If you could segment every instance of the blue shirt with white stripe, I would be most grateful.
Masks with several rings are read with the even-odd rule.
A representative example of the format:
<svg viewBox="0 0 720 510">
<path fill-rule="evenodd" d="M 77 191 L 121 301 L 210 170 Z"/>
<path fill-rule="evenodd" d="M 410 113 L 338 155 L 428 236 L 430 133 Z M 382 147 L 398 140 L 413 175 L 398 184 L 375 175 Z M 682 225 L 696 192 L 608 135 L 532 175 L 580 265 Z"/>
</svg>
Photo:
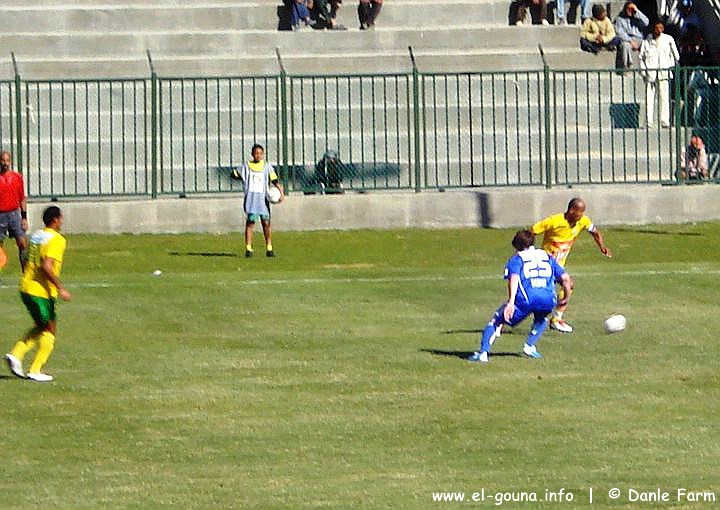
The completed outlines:
<svg viewBox="0 0 720 510">
<path fill-rule="evenodd" d="M 505 279 L 509 279 L 512 274 L 517 274 L 519 278 L 519 285 L 515 300 L 515 306 L 521 309 L 529 311 L 549 311 L 553 309 L 556 303 L 555 283 L 559 282 L 565 271 L 552 256 L 543 250 L 532 246 L 527 249 L 519 252 L 509 259 L 505 269 Z"/>
</svg>

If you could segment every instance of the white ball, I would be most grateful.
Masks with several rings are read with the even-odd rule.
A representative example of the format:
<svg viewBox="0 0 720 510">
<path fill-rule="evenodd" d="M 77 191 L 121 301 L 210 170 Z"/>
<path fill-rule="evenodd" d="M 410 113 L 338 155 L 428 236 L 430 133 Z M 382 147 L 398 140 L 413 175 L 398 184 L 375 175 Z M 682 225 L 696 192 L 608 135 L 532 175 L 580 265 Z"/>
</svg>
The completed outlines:
<svg viewBox="0 0 720 510">
<path fill-rule="evenodd" d="M 268 200 L 272 203 L 276 203 L 280 202 L 281 198 L 281 192 L 276 186 L 272 185 L 268 187 L 267 194 Z"/>
<path fill-rule="evenodd" d="M 615 314 L 606 319 L 604 323 L 604 328 L 606 333 L 609 334 L 615 333 L 625 330 L 627 322 L 625 316 L 619 314 Z"/>
<path fill-rule="evenodd" d="M 159 276 L 162 275 L 162 271 L 158 269 L 157 269 L 153 271 L 153 275 L 155 276 Z"/>
</svg>

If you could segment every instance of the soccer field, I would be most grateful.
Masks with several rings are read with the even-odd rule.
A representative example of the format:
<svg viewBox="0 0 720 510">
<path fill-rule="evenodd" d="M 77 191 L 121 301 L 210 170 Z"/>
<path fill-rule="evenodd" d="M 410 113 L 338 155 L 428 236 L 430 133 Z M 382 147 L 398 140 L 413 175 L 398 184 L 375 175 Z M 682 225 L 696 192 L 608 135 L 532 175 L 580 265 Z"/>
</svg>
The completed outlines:
<svg viewBox="0 0 720 510">
<path fill-rule="evenodd" d="M 539 499 L 503 503 L 504 508 L 718 508 L 720 496 L 718 405 L 720 398 L 718 311 L 720 223 L 603 229 L 614 259 L 603 258 L 588 234 L 578 240 L 567 266 L 577 285 L 566 318 L 577 330 L 569 335 L 548 331 L 538 345 L 542 361 L 518 357 L 529 322 L 500 337 L 488 366 L 472 364 L 462 359 L 477 347 L 480 331 L 506 294 L 502 273 L 514 231 L 481 229 L 274 233 L 275 260 L 262 257 L 260 236 L 256 237 L 256 257 L 245 260 L 242 235 L 69 236 L 63 277 L 75 300 L 60 305 L 57 344 L 46 370 L 57 378 L 46 384 L 18 380 L 2 369 L 3 408 L 0 412 L 3 458 L 0 468 L 0 508 L 489 508 L 503 499 Z M 0 312 L 4 320 L 1 336 L 5 353 L 31 323 L 16 293 L 17 263 L 14 259 L 2 273 Z M 602 321 L 616 311 L 628 317 L 627 331 L 605 336 Z M 659 490 L 668 493 L 668 502 L 646 503 Z M 438 502 L 433 499 L 462 497 L 466 502 Z M 610 500 L 609 491 L 620 488 L 620 499 Z M 486 501 L 467 502 L 475 492 Z M 16 248 L 5 243 L 11 260 Z"/>
</svg>

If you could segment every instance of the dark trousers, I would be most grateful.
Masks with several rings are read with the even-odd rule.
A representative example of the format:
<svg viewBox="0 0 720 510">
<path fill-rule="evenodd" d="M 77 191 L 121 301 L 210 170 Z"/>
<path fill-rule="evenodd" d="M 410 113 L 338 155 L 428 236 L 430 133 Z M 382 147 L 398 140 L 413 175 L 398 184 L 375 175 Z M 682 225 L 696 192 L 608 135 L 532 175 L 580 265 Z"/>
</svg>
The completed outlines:
<svg viewBox="0 0 720 510">
<path fill-rule="evenodd" d="M 381 10 L 383 4 L 372 0 L 367 1 L 360 1 L 358 7 L 358 16 L 360 24 L 369 26 L 374 25 L 375 21 Z"/>
<path fill-rule="evenodd" d="M 603 44 L 592 41 L 582 38 L 580 40 L 580 46 L 582 50 L 596 54 L 603 48 L 610 50 L 614 50 L 620 45 L 622 41 L 619 37 L 614 37 L 609 43 Z"/>
<path fill-rule="evenodd" d="M 531 13 L 533 24 L 540 24 L 543 19 L 547 19 L 547 5 L 546 0 L 540 0 L 536 3 L 532 0 L 521 0 L 516 3 L 516 14 L 515 21 L 524 21 L 526 10 L 529 6 Z"/>
</svg>

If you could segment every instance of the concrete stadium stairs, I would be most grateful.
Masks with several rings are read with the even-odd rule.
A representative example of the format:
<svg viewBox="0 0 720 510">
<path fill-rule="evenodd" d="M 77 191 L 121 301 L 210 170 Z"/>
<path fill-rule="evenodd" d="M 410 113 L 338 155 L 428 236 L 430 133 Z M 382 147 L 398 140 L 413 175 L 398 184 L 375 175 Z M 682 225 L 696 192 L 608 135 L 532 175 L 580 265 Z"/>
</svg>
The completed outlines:
<svg viewBox="0 0 720 510">
<path fill-rule="evenodd" d="M 191 75 L 246 75 L 273 74 L 279 71 L 275 50 L 279 49 L 288 72 L 301 74 L 406 71 L 411 67 L 407 47 L 413 46 L 419 67 L 424 71 L 514 69 L 539 69 L 542 65 L 537 44 L 543 45 L 551 65 L 566 67 L 606 67 L 611 62 L 608 55 L 593 57 L 578 50 L 578 26 L 508 26 L 509 1 L 503 0 L 393 0 L 385 3 L 375 31 L 358 30 L 355 0 L 347 0 L 337 18 L 349 31 L 329 31 L 279 32 L 277 28 L 283 7 L 279 1 L 223 0 L 206 1 L 174 0 L 149 0 L 62 1 L 12 0 L 3 3 L 0 12 L 6 28 L 0 38 L 0 46 L 7 52 L 0 56 L 0 78 L 13 76 L 9 52 L 15 52 L 22 76 L 28 78 L 146 76 L 149 72 L 146 50 L 150 50 L 159 74 L 176 76 Z"/>
</svg>

